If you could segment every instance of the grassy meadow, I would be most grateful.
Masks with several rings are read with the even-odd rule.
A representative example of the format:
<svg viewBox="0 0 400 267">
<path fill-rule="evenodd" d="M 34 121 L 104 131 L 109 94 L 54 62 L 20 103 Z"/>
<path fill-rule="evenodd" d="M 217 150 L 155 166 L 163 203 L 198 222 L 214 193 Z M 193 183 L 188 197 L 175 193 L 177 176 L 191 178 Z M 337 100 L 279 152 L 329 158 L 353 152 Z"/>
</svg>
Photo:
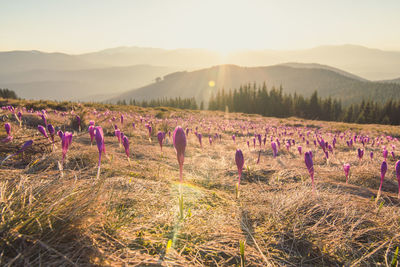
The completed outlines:
<svg viewBox="0 0 400 267">
<path fill-rule="evenodd" d="M 399 126 L 349 124 L 333 122 L 312 121 L 293 118 L 282 119 L 243 114 L 166 108 L 146 108 L 92 104 L 41 102 L 15 100 L 10 102 L 3 100 L 1 106 L 11 105 L 22 112 L 21 127 L 17 118 L 7 109 L 0 110 L 0 140 L 7 136 L 3 126 L 7 122 L 11 124 L 12 141 L 0 144 L 0 161 L 17 151 L 26 140 L 33 140 L 33 145 L 24 151 L 4 161 L 0 167 L 0 266 L 241 266 L 396 266 L 396 248 L 400 246 L 400 201 L 398 197 L 398 185 L 394 166 L 400 154 Z M 59 130 L 73 132 L 73 137 L 61 172 L 62 151 L 60 138 L 56 135 L 54 144 L 38 132 L 38 125 L 45 125 L 38 113 L 45 108 L 47 121 Z M 179 179 L 179 167 L 172 141 L 172 132 L 178 124 L 188 131 L 182 184 Z M 98 149 L 94 139 L 92 144 L 87 130 L 90 120 L 103 127 L 106 152 L 102 159 L 100 176 L 97 180 Z M 389 149 L 388 168 L 383 184 L 380 199 L 376 199 L 380 181 L 380 169 L 382 161 L 382 145 Z M 316 191 L 312 193 L 310 176 L 304 163 L 304 152 L 312 150 L 313 155 Z M 327 160 L 321 148 L 313 143 L 317 135 L 331 144 L 335 134 L 338 142 Z M 235 191 L 239 173 L 235 163 L 235 149 L 242 149 L 244 157 L 244 167 L 237 199 Z M 130 161 L 114 134 L 115 124 L 130 141 Z M 354 136 L 369 136 L 370 141 L 364 145 L 358 141 L 350 147 L 345 142 Z M 270 144 L 277 139 L 281 140 L 278 154 L 275 159 Z M 166 132 L 162 152 L 156 135 L 159 131 Z M 351 165 L 348 184 L 343 169 L 344 162 Z M 253 143 L 254 134 L 261 134 L 267 143 Z M 180 215 L 179 195 L 183 195 L 183 219 Z M 358 147 L 366 151 L 361 161 L 357 155 Z M 75 115 L 81 116 L 81 132 L 76 124 Z M 285 143 L 288 139 L 296 141 L 287 150 Z M 202 147 L 195 132 L 202 134 Z M 151 136 L 145 124 L 152 126 Z M 382 141 L 371 145 L 376 138 Z M 302 145 L 302 154 L 297 150 Z M 370 159 L 371 150 L 375 156 Z"/>
</svg>

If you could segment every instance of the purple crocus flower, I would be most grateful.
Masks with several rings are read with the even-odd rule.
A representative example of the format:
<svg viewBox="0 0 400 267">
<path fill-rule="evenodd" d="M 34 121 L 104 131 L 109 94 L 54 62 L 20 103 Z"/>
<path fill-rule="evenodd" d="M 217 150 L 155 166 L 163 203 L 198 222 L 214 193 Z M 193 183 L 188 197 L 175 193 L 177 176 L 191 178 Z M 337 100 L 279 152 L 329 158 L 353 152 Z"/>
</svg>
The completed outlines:
<svg viewBox="0 0 400 267">
<path fill-rule="evenodd" d="M 383 153 L 384 161 L 386 161 L 388 156 L 388 150 L 384 149 L 382 153 Z"/>
<path fill-rule="evenodd" d="M 65 157 L 70 145 L 72 141 L 72 133 L 68 132 L 66 132 L 63 134 L 62 141 L 62 164 L 64 164 Z"/>
<path fill-rule="evenodd" d="M 64 134 L 63 133 L 60 129 L 58 132 L 57 130 L 57 135 L 58 135 L 60 139 L 62 139 Z"/>
<path fill-rule="evenodd" d="M 48 135 L 45 128 L 41 125 L 38 126 L 38 131 L 45 137 L 48 139 L 49 139 Z"/>
<path fill-rule="evenodd" d="M 12 135 L 11 134 L 11 124 L 9 123 L 5 123 L 4 128 L 5 126 L 5 130 L 8 136 Z"/>
<path fill-rule="evenodd" d="M 358 157 L 360 161 L 361 161 L 364 154 L 364 150 L 359 148 L 358 149 Z"/>
<path fill-rule="evenodd" d="M 184 181 L 183 180 L 182 176 L 184 159 L 184 155 L 187 142 L 185 133 L 181 126 L 177 126 L 174 131 L 173 134 L 173 144 L 177 155 L 178 165 L 179 163 L 180 178 L 180 182 Z"/>
<path fill-rule="evenodd" d="M 94 137 L 95 137 L 95 127 L 94 125 L 90 125 L 88 131 L 90 136 L 91 144 L 92 145 Z"/>
<path fill-rule="evenodd" d="M 44 124 L 47 126 L 47 120 L 44 114 L 41 114 L 41 118 L 42 118 Z"/>
<path fill-rule="evenodd" d="M 81 127 L 81 119 L 79 115 L 76 115 L 77 125 L 78 123 L 78 128 L 80 131 Z"/>
<path fill-rule="evenodd" d="M 199 142 L 199 143 L 202 148 L 202 135 L 203 134 L 199 133 L 197 135 Z"/>
<path fill-rule="evenodd" d="M 348 180 L 350 168 L 350 164 L 347 163 L 343 165 L 343 169 L 344 169 L 346 180 L 346 185 L 348 182 Z"/>
<path fill-rule="evenodd" d="M 235 160 L 238 170 L 238 181 L 236 189 L 237 189 L 236 193 L 236 197 L 238 197 L 240 182 L 243 168 L 244 164 L 244 157 L 242 152 L 239 148 L 238 150 L 237 148 L 235 156 Z"/>
<path fill-rule="evenodd" d="M 232 139 L 235 144 L 236 144 L 236 136 L 234 135 L 232 135 Z"/>
<path fill-rule="evenodd" d="M 374 152 L 372 150 L 370 153 L 370 158 L 372 162 L 374 156 Z"/>
<path fill-rule="evenodd" d="M 278 152 L 277 148 L 277 144 L 274 142 L 272 142 L 271 145 L 273 152 L 273 157 L 276 158 Z"/>
<path fill-rule="evenodd" d="M 51 140 L 53 144 L 52 148 L 54 151 L 54 139 L 55 131 L 54 127 L 50 124 L 48 124 L 47 127 L 48 130 L 50 135 Z"/>
<path fill-rule="evenodd" d="M 14 154 L 18 154 L 24 152 L 28 147 L 32 146 L 33 142 L 33 140 L 29 140 L 25 142 L 24 145 Z"/>
<path fill-rule="evenodd" d="M 103 130 L 101 126 L 97 126 L 95 129 L 95 137 L 99 153 L 98 170 L 97 174 L 97 178 L 99 178 L 100 172 L 101 161 L 101 157 L 102 153 L 105 153 L 105 149 L 104 136 Z"/>
<path fill-rule="evenodd" d="M 377 196 L 376 200 L 377 202 L 381 194 L 381 190 L 383 183 L 385 175 L 387 171 L 387 165 L 386 161 L 383 161 L 381 165 L 381 176 L 380 185 Z"/>
<path fill-rule="evenodd" d="M 298 146 L 298 151 L 301 156 L 302 154 L 302 146 Z"/>
<path fill-rule="evenodd" d="M 116 137 L 117 137 L 119 144 L 120 147 L 121 145 L 121 140 L 122 142 L 121 137 L 121 131 L 119 129 L 115 129 L 115 131 L 114 132 Z"/>
<path fill-rule="evenodd" d="M 53 142 L 54 140 L 55 130 L 53 126 L 50 124 L 47 125 L 47 130 L 49 131 L 50 137 L 51 135 Z"/>
<path fill-rule="evenodd" d="M 397 160 L 395 167 L 396 175 L 398 182 L 398 189 L 399 187 L 398 195 L 398 199 L 400 199 L 400 159 L 398 162 Z"/>
<path fill-rule="evenodd" d="M 315 192 L 314 177 L 314 170 L 313 165 L 312 154 L 309 153 L 311 152 L 306 152 L 305 155 L 305 163 L 311 178 L 312 182 L 312 188 L 313 192 Z"/>
<path fill-rule="evenodd" d="M 129 154 L 130 156 L 129 147 L 129 138 L 128 140 L 127 136 L 124 136 L 122 139 L 122 141 L 125 151 L 127 157 L 130 164 Z"/>
<path fill-rule="evenodd" d="M 18 151 L 13 154 L 8 156 L 3 160 L 2 159 L 1 165 L 7 160 L 14 156 L 23 152 L 29 147 L 32 146 L 33 142 L 33 140 L 29 140 L 24 143 L 24 144 Z"/>
<path fill-rule="evenodd" d="M 125 116 L 121 115 L 120 119 L 122 126 L 124 122 L 124 117 Z"/>
<path fill-rule="evenodd" d="M 393 160 L 395 160 L 395 154 L 393 150 L 391 153 Z"/>
<path fill-rule="evenodd" d="M 21 123 L 22 118 L 22 114 L 20 110 L 17 114 L 18 119 Z"/>
<path fill-rule="evenodd" d="M 162 153 L 163 140 L 164 138 L 164 133 L 160 131 L 159 131 L 157 135 L 158 140 L 160 147 Z"/>
</svg>

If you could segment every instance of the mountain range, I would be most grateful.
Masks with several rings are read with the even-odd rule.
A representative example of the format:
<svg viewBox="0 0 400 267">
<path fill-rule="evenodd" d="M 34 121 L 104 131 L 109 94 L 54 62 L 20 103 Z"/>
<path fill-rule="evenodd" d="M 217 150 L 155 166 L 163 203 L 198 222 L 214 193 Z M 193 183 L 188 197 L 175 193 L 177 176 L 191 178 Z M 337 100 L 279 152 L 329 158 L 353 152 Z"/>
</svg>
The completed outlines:
<svg viewBox="0 0 400 267">
<path fill-rule="evenodd" d="M 160 97 L 194 97 L 199 101 L 203 101 L 207 102 L 212 94 L 215 95 L 218 89 L 223 88 L 226 90 L 233 89 L 237 89 L 242 85 L 250 83 L 259 86 L 265 82 L 269 90 L 273 87 L 279 88 L 281 85 L 286 93 L 299 93 L 306 97 L 311 95 L 314 91 L 318 91 L 319 95 L 323 97 L 330 97 L 339 99 L 345 104 L 349 104 L 358 102 L 362 99 L 366 100 L 371 99 L 383 102 L 389 99 L 400 99 L 400 84 L 379 82 L 372 82 L 348 73 L 325 66 L 304 64 L 287 64 L 263 67 L 242 67 L 235 65 L 220 65 L 208 68 L 190 72 L 178 72 L 164 76 L 164 79 L 146 86 L 126 92 L 116 97 L 110 99 L 111 102 L 134 99 L 139 100 L 148 100 Z"/>
<path fill-rule="evenodd" d="M 374 49 L 352 45 L 322 46 L 310 49 L 287 51 L 264 50 L 256 51 L 242 51 L 220 54 L 216 52 L 202 49 L 178 49 L 170 50 L 155 48 L 131 47 L 118 47 L 90 53 L 73 55 L 62 53 L 48 53 L 37 51 L 14 51 L 0 52 L 0 88 L 8 88 L 15 91 L 21 98 L 96 101 L 112 100 L 134 97 L 140 99 L 155 98 L 165 96 L 193 96 L 200 100 L 207 101 L 210 94 L 218 88 L 236 88 L 242 84 L 250 82 L 267 83 L 269 87 L 282 85 L 285 91 L 308 95 L 314 90 L 318 90 L 321 96 L 331 96 L 340 98 L 350 103 L 364 98 L 383 99 L 390 97 L 398 97 L 397 86 L 400 82 L 400 52 Z M 212 88 L 207 87 L 210 80 L 215 81 L 216 86 Z"/>
</svg>

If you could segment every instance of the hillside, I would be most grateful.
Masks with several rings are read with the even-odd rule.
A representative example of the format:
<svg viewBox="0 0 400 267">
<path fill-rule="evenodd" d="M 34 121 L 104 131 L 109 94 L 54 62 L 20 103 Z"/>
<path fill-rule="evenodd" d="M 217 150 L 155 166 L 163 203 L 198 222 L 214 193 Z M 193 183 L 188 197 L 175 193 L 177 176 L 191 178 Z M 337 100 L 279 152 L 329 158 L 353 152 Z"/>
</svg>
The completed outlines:
<svg viewBox="0 0 400 267">
<path fill-rule="evenodd" d="M 282 85 L 286 93 L 298 93 L 309 97 L 316 89 L 321 97 L 333 97 L 342 100 L 344 104 L 358 102 L 364 99 L 371 99 L 384 102 L 388 99 L 400 99 L 400 85 L 372 82 L 352 77 L 351 74 L 343 75 L 339 72 L 328 69 L 314 68 L 302 68 L 279 65 L 264 67 L 243 67 L 232 65 L 221 65 L 205 69 L 189 72 L 179 72 L 165 76 L 161 82 L 151 84 L 144 87 L 126 92 L 115 98 L 110 99 L 110 101 L 124 100 L 134 99 L 139 100 L 156 98 L 161 97 L 194 97 L 199 101 L 208 101 L 212 93 L 221 88 L 230 89 L 238 88 L 242 85 L 248 83 L 254 83 L 261 84 L 265 81 L 269 88 L 273 86 L 278 87 Z M 215 87 L 209 87 L 209 81 L 215 81 Z"/>
<path fill-rule="evenodd" d="M 22 126 L 7 108 L 0 110 L 0 140 L 7 138 L 4 123 L 10 123 L 12 140 L 0 143 L 0 185 L 1 191 L 0 236 L 1 264 L 7 266 L 241 266 L 280 266 L 384 266 L 394 260 L 396 248 L 400 246 L 400 204 L 395 168 L 400 152 L 397 139 L 399 126 L 365 125 L 312 121 L 293 118 L 285 119 L 219 112 L 181 110 L 162 108 L 152 109 L 135 107 L 70 103 L 65 105 L 42 101 L 0 101 L 3 106 L 12 105 L 22 113 Z M 182 125 L 186 141 L 181 180 L 177 155 L 173 146 L 172 133 L 177 125 Z M 52 142 L 38 131 L 38 125 L 44 125 L 44 121 L 35 113 L 45 109 L 48 123 L 62 130 L 64 146 L 58 134 Z M 91 140 L 86 128 L 90 120 L 102 128 L 104 135 L 100 135 L 99 147 L 105 146 L 99 165 L 99 151 L 95 140 Z M 387 170 L 379 192 L 381 182 L 382 146 L 388 147 Z M 129 142 L 129 157 L 117 138 L 114 124 Z M 312 152 L 312 169 L 308 171 L 305 161 L 305 152 Z M 80 132 L 76 123 L 75 115 L 80 113 L 84 130 Z M 236 159 L 237 148 L 243 153 L 243 165 Z M 22 153 L 18 153 L 24 143 L 30 140 L 34 141 Z M 350 175 L 346 177 L 343 167 L 344 162 L 350 165 Z M 163 133 L 162 152 L 157 137 L 159 131 Z M 275 157 L 271 146 L 278 142 L 277 151 Z M 358 158 L 358 150 L 366 151 L 364 157 Z M 66 112 L 51 110 L 49 106 L 61 108 Z M 125 118 L 123 124 L 119 119 L 122 114 Z M 369 152 L 374 152 L 374 157 L 370 159 Z M 326 141 L 328 149 L 321 148 Z M 201 133 L 203 142 L 198 142 Z"/>
<path fill-rule="evenodd" d="M 137 88 L 153 82 L 156 78 L 178 70 L 178 68 L 143 65 L 138 65 L 134 66 L 101 68 L 76 70 L 34 70 L 22 72 L 6 73 L 0 73 L 0 88 L 9 88 L 15 91 L 21 97 L 29 99 L 77 100 L 96 99 L 94 96 L 99 95 L 107 95 L 107 96 L 96 100 L 101 101 L 110 97 L 110 95 L 117 94 L 132 88 Z"/>
</svg>

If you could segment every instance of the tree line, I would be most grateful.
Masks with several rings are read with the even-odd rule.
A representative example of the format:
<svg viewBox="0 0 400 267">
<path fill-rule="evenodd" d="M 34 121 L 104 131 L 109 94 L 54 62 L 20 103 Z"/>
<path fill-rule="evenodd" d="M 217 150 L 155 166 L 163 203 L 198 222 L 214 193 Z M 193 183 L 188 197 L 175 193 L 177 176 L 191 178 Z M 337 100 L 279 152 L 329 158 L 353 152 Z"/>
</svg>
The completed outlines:
<svg viewBox="0 0 400 267">
<path fill-rule="evenodd" d="M 2 89 L 0 87 L 0 97 L 6 99 L 16 99 L 18 98 L 16 94 L 13 90 L 10 90 L 6 88 Z"/>
<path fill-rule="evenodd" d="M 143 107 L 171 107 L 183 109 L 188 109 L 195 110 L 199 108 L 196 101 L 194 97 L 190 98 L 180 98 L 182 97 L 169 98 L 163 97 L 165 98 L 161 98 L 149 100 L 145 100 L 139 101 L 134 99 L 130 99 L 128 104 L 125 100 L 119 100 L 116 104 L 123 105 L 131 105 Z M 204 107 L 203 101 L 200 108 L 203 109 Z"/>
<path fill-rule="evenodd" d="M 260 114 L 264 116 L 281 117 L 288 117 L 293 116 L 301 118 L 331 121 L 338 121 L 360 123 L 392 124 L 396 125 L 400 125 L 400 101 L 390 100 L 382 104 L 378 102 L 370 100 L 364 100 L 359 103 L 344 107 L 340 101 L 329 97 L 323 99 L 319 97 L 316 91 L 308 98 L 298 94 L 285 94 L 282 87 L 278 88 L 272 87 L 269 91 L 264 83 L 263 85 L 249 84 L 241 86 L 237 89 L 226 91 L 222 89 L 210 97 L 208 105 L 208 110 L 220 110 L 224 111 Z"/>
</svg>

